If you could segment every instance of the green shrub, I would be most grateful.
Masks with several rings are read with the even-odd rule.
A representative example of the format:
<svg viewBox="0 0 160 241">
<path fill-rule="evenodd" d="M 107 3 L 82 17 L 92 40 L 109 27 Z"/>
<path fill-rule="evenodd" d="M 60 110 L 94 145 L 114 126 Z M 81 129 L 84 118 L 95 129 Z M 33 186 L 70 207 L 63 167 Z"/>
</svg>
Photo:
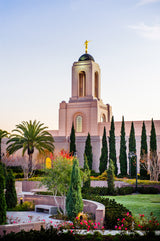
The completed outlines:
<svg viewBox="0 0 160 241">
<path fill-rule="evenodd" d="M 118 204 L 113 198 L 113 200 L 106 198 L 94 196 L 90 196 L 90 200 L 93 200 L 102 203 L 105 207 L 105 228 L 108 229 L 115 229 L 115 227 L 117 223 L 117 219 L 122 219 L 126 213 L 129 213 L 131 216 L 131 212 L 125 207 L 121 204 Z"/>
<path fill-rule="evenodd" d="M 15 181 L 12 170 L 10 169 L 9 169 L 7 174 L 6 183 L 6 189 L 5 196 L 6 200 L 7 208 L 12 208 L 16 206 L 17 202 L 17 196 L 15 186 Z"/>
<path fill-rule="evenodd" d="M 7 166 L 7 171 L 10 170 L 14 171 L 12 172 L 15 173 L 22 173 L 23 171 L 22 167 L 20 166 Z"/>
<path fill-rule="evenodd" d="M 128 186 L 119 188 L 117 186 L 116 191 L 116 195 L 126 195 L 131 194 L 135 192 L 135 188 L 130 186 Z"/>
<path fill-rule="evenodd" d="M 13 173 L 13 174 L 15 178 L 16 179 L 20 178 L 24 178 L 24 173 Z"/>
<path fill-rule="evenodd" d="M 9 208 L 8 211 L 34 211 L 35 206 L 33 202 L 26 201 L 21 204 L 18 204 L 17 206 L 13 208 Z"/>
<path fill-rule="evenodd" d="M 138 187 L 138 192 L 142 194 L 158 194 L 159 193 L 159 189 L 154 187 Z"/>
<path fill-rule="evenodd" d="M 4 193 L 5 181 L 4 182 L 5 179 L 3 175 L 3 171 L 1 165 L 0 168 L 0 225 L 5 223 L 6 219 L 6 204 L 5 197 Z"/>
</svg>

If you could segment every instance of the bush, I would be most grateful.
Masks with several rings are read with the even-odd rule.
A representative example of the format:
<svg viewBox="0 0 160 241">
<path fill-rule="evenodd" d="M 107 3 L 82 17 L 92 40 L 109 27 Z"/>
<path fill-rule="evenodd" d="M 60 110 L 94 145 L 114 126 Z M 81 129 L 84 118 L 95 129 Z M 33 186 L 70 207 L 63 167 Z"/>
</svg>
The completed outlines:
<svg viewBox="0 0 160 241">
<path fill-rule="evenodd" d="M 6 181 L 6 189 L 5 196 L 6 200 L 7 208 L 12 208 L 16 206 L 17 202 L 17 196 L 15 186 L 15 181 L 12 170 L 10 170 L 12 169 L 8 170 Z"/>
<path fill-rule="evenodd" d="M 7 171 L 10 170 L 14 171 L 12 172 L 15 173 L 22 173 L 23 171 L 22 167 L 20 166 L 7 166 Z"/>
<path fill-rule="evenodd" d="M 20 178 L 24 178 L 24 173 L 13 173 L 13 174 L 15 178 L 15 179 Z"/>
<path fill-rule="evenodd" d="M 119 204 L 114 200 L 115 199 L 111 200 L 107 198 L 100 197 L 96 197 L 90 196 L 90 200 L 93 200 L 102 203 L 104 206 L 105 204 L 105 228 L 108 229 L 115 229 L 115 227 L 117 223 L 117 219 L 122 219 L 126 213 L 129 213 L 131 216 L 131 212 L 125 207 L 121 204 Z"/>
<path fill-rule="evenodd" d="M 5 223 L 6 219 L 6 204 L 4 192 L 5 183 L 5 179 L 3 175 L 3 171 L 1 165 L 0 168 L 0 225 Z"/>
<path fill-rule="evenodd" d="M 138 192 L 142 194 L 158 194 L 159 193 L 159 189 L 154 187 L 138 187 Z"/>
<path fill-rule="evenodd" d="M 8 211 L 34 211 L 35 206 L 33 202 L 26 201 L 21 204 L 18 204 L 17 206 L 13 208 L 9 208 Z"/>
<path fill-rule="evenodd" d="M 119 188 L 117 186 L 116 191 L 116 195 L 126 195 L 131 194 L 135 192 L 135 188 L 130 186 L 128 186 Z"/>
</svg>

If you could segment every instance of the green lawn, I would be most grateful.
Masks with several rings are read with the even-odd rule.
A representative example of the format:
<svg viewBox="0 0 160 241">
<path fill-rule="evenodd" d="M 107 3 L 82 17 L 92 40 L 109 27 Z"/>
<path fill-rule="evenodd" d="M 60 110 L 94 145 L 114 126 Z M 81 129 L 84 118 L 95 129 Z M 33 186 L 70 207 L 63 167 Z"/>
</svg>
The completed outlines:
<svg viewBox="0 0 160 241">
<path fill-rule="evenodd" d="M 116 202 L 119 203 L 123 204 L 126 207 L 131 211 L 134 217 L 138 217 L 140 215 L 138 214 L 143 214 L 147 217 L 149 217 L 151 212 L 152 212 L 154 216 L 156 216 L 159 222 L 160 222 L 160 194 L 136 194 L 134 195 L 115 196 L 106 196 L 106 197 L 111 199 L 115 199 Z"/>
</svg>

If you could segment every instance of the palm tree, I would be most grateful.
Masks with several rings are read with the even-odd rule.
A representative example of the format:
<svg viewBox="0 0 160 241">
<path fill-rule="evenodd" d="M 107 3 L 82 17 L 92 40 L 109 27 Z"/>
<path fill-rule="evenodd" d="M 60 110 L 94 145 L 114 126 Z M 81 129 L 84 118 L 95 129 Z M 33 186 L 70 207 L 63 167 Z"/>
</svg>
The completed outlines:
<svg viewBox="0 0 160 241">
<path fill-rule="evenodd" d="M 28 167 L 28 171 L 31 172 L 32 168 L 32 156 L 34 152 L 34 148 L 38 150 L 39 153 L 44 153 L 46 150 L 52 153 L 53 153 L 54 149 L 54 143 L 53 145 L 54 140 L 51 134 L 47 131 L 46 132 L 47 127 L 43 125 L 45 124 L 43 123 L 37 122 L 35 119 L 33 123 L 32 123 L 31 119 L 28 123 L 28 121 L 23 121 L 20 125 L 16 125 L 16 129 L 15 129 L 11 132 L 17 132 L 10 136 L 10 138 L 7 143 L 8 144 L 7 150 L 9 154 L 10 155 L 14 153 L 20 149 L 22 149 L 22 155 L 23 157 L 26 151 L 29 157 Z"/>
<path fill-rule="evenodd" d="M 0 129 L 0 163 L 2 159 L 1 148 L 2 137 L 3 138 L 8 136 L 8 132 L 4 130 Z"/>
</svg>

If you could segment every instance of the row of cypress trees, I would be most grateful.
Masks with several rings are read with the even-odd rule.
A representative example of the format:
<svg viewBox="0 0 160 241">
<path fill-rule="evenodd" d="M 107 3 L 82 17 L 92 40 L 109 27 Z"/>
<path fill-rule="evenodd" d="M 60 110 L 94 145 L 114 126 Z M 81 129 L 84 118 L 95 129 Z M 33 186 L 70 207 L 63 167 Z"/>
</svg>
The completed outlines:
<svg viewBox="0 0 160 241">
<path fill-rule="evenodd" d="M 148 150 L 147 145 L 147 139 L 145 123 L 143 121 L 141 138 L 140 161 L 140 175 L 145 178 L 147 178 L 147 170 L 148 166 L 147 161 Z M 126 144 L 125 131 L 125 127 L 124 116 L 122 119 L 121 131 L 120 142 L 120 154 L 119 158 L 120 164 L 120 173 L 123 177 L 127 175 L 127 161 Z M 109 140 L 109 159 L 112 159 L 113 162 L 115 167 L 115 175 L 117 175 L 117 160 L 116 155 L 115 136 L 114 117 L 112 117 L 111 125 Z M 106 131 L 104 126 L 104 131 L 102 141 L 102 145 L 99 170 L 101 174 L 103 172 L 106 170 L 108 157 L 107 141 L 105 135 L 106 137 Z M 157 150 L 156 133 L 153 118 L 152 120 L 151 126 L 150 147 L 150 153 L 155 153 Z M 136 142 L 135 135 L 134 124 L 132 121 L 129 139 L 129 152 L 137 153 L 136 152 Z M 131 161 L 129 169 L 131 177 L 135 177 L 136 173 L 136 170 L 135 157 L 132 157 L 130 161 Z M 144 162 L 145 158 L 147 160 Z"/>
</svg>

